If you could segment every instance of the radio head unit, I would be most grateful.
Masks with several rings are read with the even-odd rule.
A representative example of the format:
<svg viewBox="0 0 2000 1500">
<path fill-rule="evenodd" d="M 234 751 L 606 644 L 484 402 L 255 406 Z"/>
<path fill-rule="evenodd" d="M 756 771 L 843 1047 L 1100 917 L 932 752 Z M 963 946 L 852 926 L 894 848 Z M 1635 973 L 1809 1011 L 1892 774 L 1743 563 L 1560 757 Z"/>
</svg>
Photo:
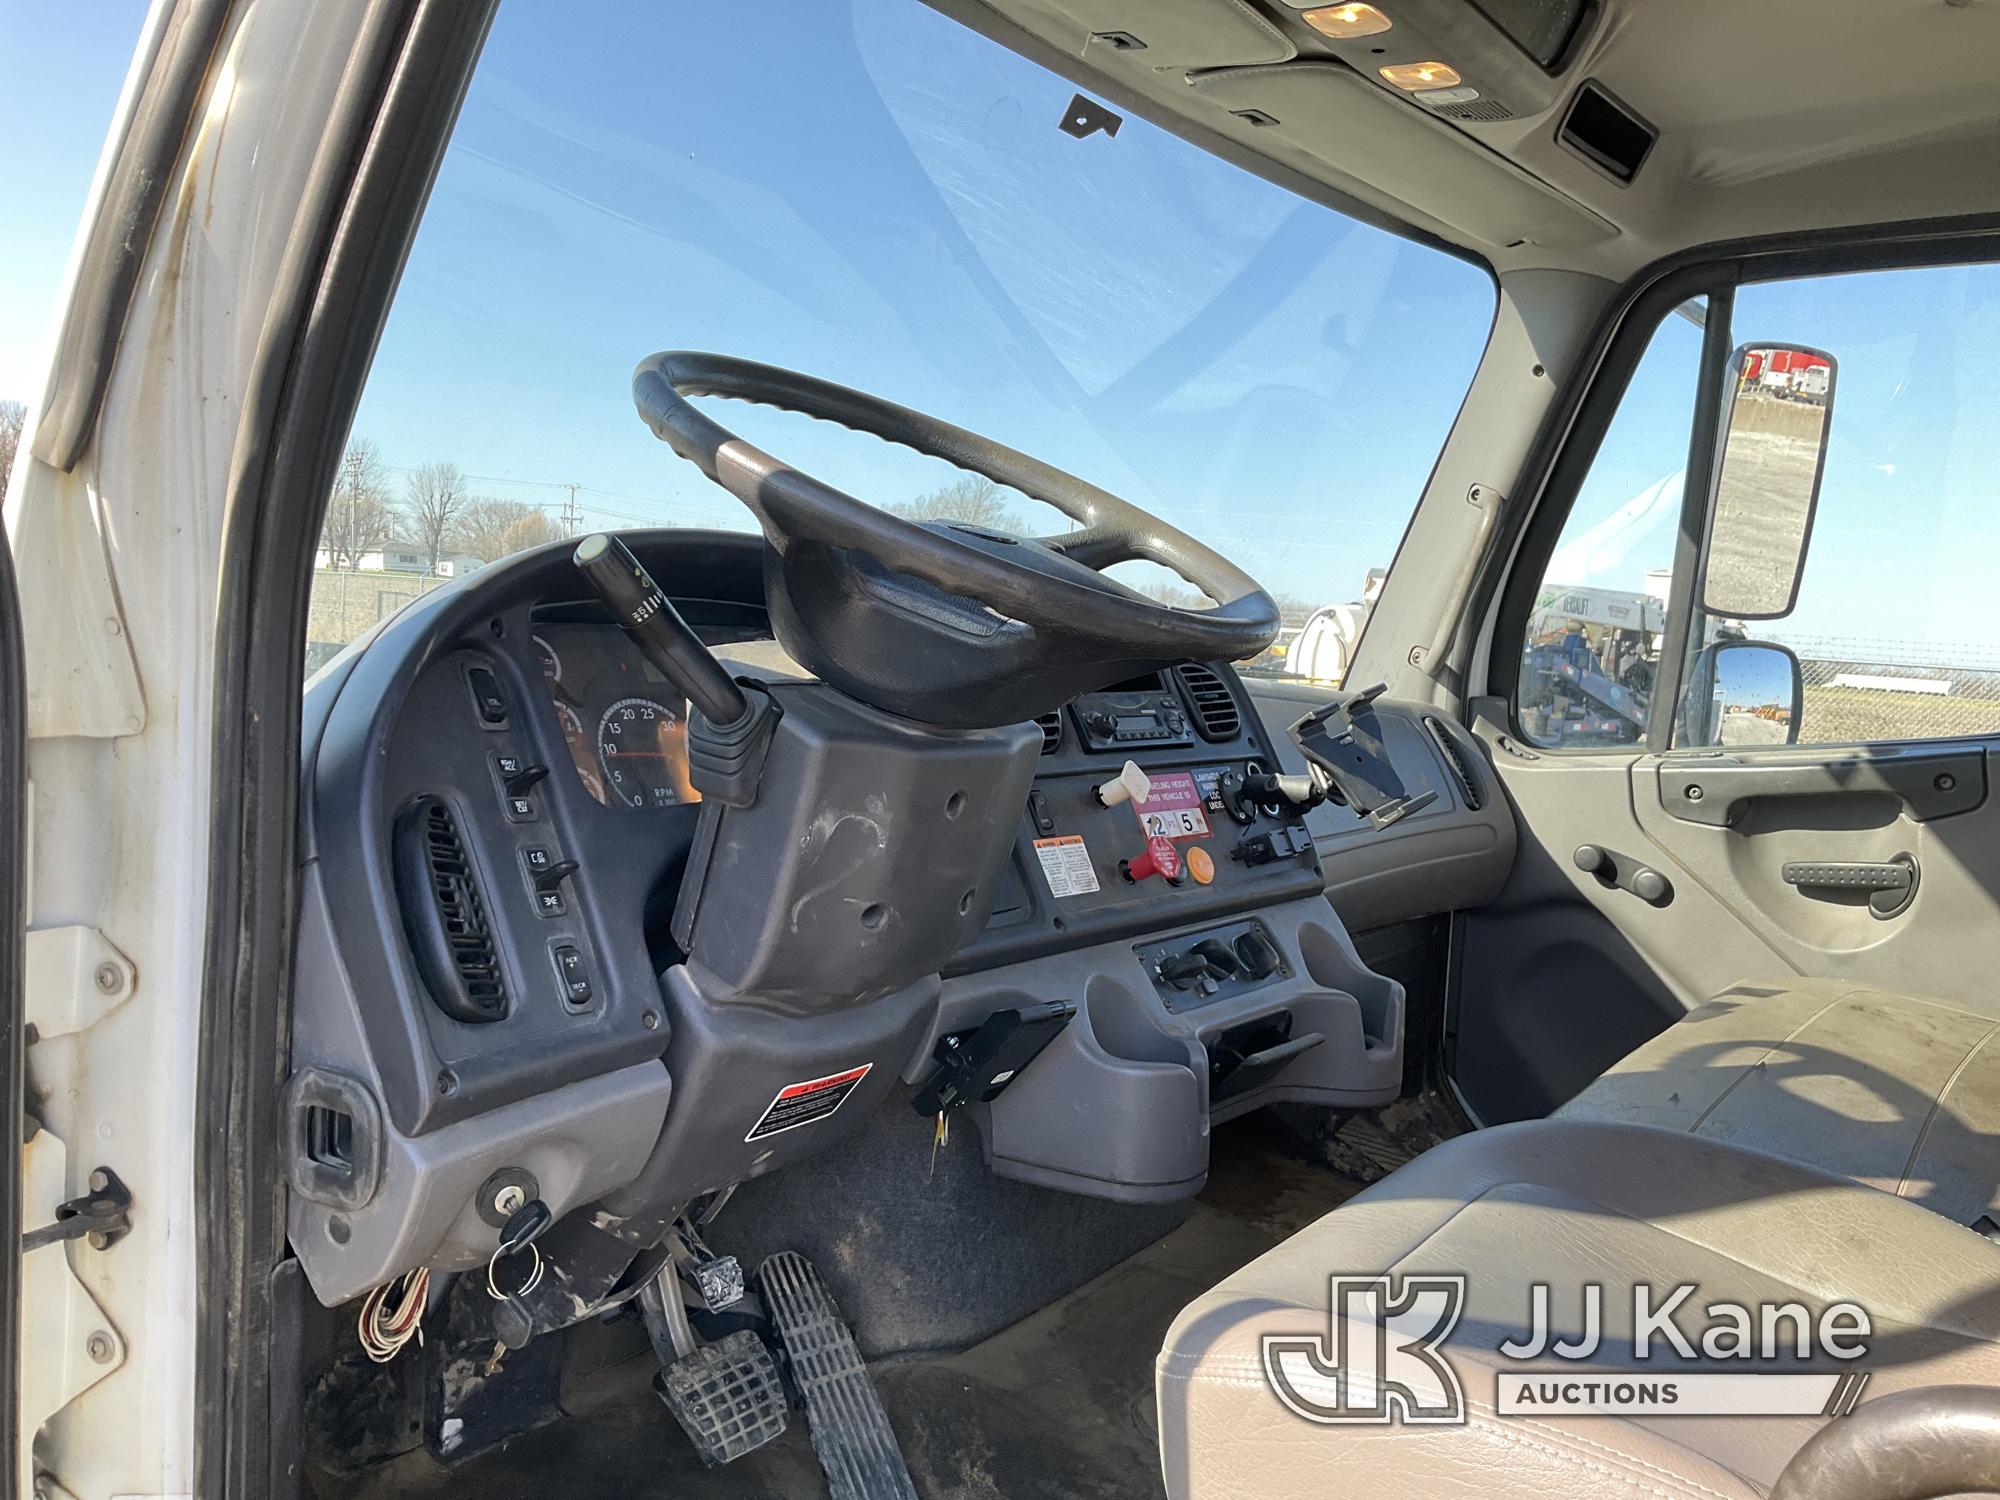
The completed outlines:
<svg viewBox="0 0 2000 1500">
<path fill-rule="evenodd" d="M 1169 747 L 1194 745 L 1185 708 L 1165 673 L 1151 673 L 1075 699 L 1072 709 L 1084 747 L 1091 751 L 1127 750 L 1143 746 Z"/>
</svg>

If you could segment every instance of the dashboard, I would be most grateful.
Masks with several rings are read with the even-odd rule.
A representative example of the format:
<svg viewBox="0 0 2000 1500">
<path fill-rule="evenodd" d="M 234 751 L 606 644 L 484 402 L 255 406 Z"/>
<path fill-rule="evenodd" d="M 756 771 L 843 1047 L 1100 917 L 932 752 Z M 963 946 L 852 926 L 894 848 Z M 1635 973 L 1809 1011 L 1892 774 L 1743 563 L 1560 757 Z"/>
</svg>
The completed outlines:
<svg viewBox="0 0 2000 1500">
<path fill-rule="evenodd" d="M 1378 704 L 1382 740 L 1423 810 L 1386 829 L 1333 804 L 1307 812 L 1241 795 L 1246 778 L 1301 765 L 1281 726 L 1325 698 L 1315 690 L 1250 688 L 1225 664 L 1188 662 L 1109 685 L 1019 726 L 942 736 L 871 710 L 808 678 L 772 638 L 760 537 L 666 530 L 624 539 L 731 674 L 760 683 L 782 712 L 758 804 L 701 798 L 690 764 L 687 705 L 583 589 L 560 546 L 509 560 L 419 600 L 315 677 L 306 697 L 300 932 L 287 1115 L 291 1237 L 317 1295 L 331 1306 L 418 1264 L 462 1271 L 492 1253 L 491 1186 L 526 1182 L 558 1218 L 581 1206 L 637 1244 L 693 1198 L 798 1160 L 933 1075 L 953 1048 L 999 1016 L 1055 1017 L 1053 1040 L 971 1112 L 995 1174 L 1119 1201 L 1165 1201 L 1200 1189 L 1210 1121 L 1282 1099 L 1356 1107 L 1395 1097 L 1402 1077 L 1402 989 L 1361 964 L 1341 915 L 1370 926 L 1482 899 L 1512 863 L 1512 822 L 1469 736 L 1407 705 Z M 910 942 L 939 955 L 916 981 L 839 983 Z M 918 828 L 884 823 L 889 806 L 932 808 Z M 788 940 L 784 965 L 762 963 L 774 932 Z M 883 881 L 877 897 L 855 893 L 853 870 Z"/>
</svg>

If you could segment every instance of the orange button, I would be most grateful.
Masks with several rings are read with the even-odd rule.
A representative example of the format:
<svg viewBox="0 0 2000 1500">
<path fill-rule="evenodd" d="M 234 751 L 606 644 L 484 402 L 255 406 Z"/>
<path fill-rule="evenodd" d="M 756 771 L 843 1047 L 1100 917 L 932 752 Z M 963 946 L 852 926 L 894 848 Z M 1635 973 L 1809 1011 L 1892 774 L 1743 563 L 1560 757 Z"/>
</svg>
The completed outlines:
<svg viewBox="0 0 2000 1500">
<path fill-rule="evenodd" d="M 1214 861 L 1204 846 L 1194 846 L 1185 851 L 1184 859 L 1186 871 L 1196 883 L 1204 886 L 1212 883 L 1215 875 Z"/>
</svg>

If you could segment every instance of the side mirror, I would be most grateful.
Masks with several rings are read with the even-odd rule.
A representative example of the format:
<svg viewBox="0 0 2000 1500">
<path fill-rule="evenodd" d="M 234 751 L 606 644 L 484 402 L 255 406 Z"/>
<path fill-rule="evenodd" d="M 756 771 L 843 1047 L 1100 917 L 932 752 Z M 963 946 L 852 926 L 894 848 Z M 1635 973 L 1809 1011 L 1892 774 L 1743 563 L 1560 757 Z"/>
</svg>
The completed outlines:
<svg viewBox="0 0 2000 1500">
<path fill-rule="evenodd" d="M 1702 589 L 1702 608 L 1712 615 L 1741 620 L 1769 620 L 1785 617 L 1795 604 L 1816 507 L 1834 400 L 1836 362 L 1826 352 L 1795 345 L 1745 344 L 1732 352 Z"/>
<path fill-rule="evenodd" d="M 1798 738 L 1803 707 L 1803 677 L 1798 659 L 1789 648 L 1773 643 L 1727 640 L 1710 644 L 1699 653 L 1690 676 L 1677 744 L 1683 746 L 1743 746 L 1793 744 Z"/>
</svg>

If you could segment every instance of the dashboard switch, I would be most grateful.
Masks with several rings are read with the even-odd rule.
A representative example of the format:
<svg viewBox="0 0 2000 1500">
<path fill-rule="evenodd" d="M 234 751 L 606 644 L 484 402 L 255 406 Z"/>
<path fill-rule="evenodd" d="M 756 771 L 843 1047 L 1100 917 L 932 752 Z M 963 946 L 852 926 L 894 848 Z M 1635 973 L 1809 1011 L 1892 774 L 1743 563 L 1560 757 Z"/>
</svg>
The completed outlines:
<svg viewBox="0 0 2000 1500">
<path fill-rule="evenodd" d="M 1264 833 L 1246 836 L 1231 850 L 1231 858 L 1253 867 L 1281 860 L 1294 858 L 1310 852 L 1313 846 L 1310 835 L 1303 826 L 1293 825 Z"/>
<path fill-rule="evenodd" d="M 1162 836 L 1149 838 L 1147 852 L 1129 860 L 1120 860 L 1120 870 L 1126 879 L 1134 883 L 1158 875 L 1172 884 L 1178 884 L 1182 879 L 1182 863 L 1179 851 L 1172 841 Z"/>
<path fill-rule="evenodd" d="M 1282 957 L 1273 943 L 1258 930 L 1251 928 L 1238 936 L 1232 946 L 1246 976 L 1253 980 L 1261 980 L 1278 971 L 1282 965 Z"/>
<path fill-rule="evenodd" d="M 1030 793 L 1028 804 L 1030 816 L 1037 833 L 1044 836 L 1055 834 L 1057 826 L 1045 793 L 1038 789 Z"/>
<path fill-rule="evenodd" d="M 586 963 L 578 947 L 570 943 L 558 943 L 551 950 L 565 1005 L 573 1009 L 588 1005 L 592 998 L 592 988 Z"/>
<path fill-rule="evenodd" d="M 580 867 L 576 860 L 562 860 L 551 863 L 534 874 L 534 887 L 538 893 L 560 890 L 562 883 Z"/>
<path fill-rule="evenodd" d="M 549 775 L 549 768 L 545 765 L 518 766 L 510 775 L 503 768 L 506 790 L 510 796 L 522 796 Z"/>
<path fill-rule="evenodd" d="M 1224 980 L 1235 976 L 1242 967 L 1238 954 L 1231 945 L 1216 937 L 1208 937 L 1197 942 L 1189 949 L 1190 954 L 1202 961 L 1209 976 L 1217 980 Z"/>
<path fill-rule="evenodd" d="M 471 690 L 479 717 L 484 724 L 491 726 L 504 725 L 508 716 L 508 704 L 493 673 L 485 667 L 471 667 L 467 673 L 467 681 Z"/>
</svg>

